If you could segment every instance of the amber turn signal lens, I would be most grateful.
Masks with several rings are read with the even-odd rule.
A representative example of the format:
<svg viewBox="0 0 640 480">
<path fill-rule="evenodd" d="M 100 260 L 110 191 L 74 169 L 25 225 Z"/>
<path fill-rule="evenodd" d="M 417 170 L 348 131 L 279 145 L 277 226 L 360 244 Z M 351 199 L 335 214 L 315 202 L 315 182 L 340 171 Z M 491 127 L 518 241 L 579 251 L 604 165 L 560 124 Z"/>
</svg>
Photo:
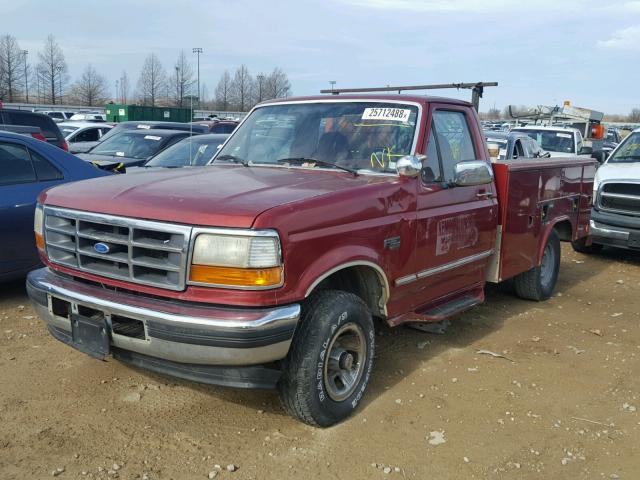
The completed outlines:
<svg viewBox="0 0 640 480">
<path fill-rule="evenodd" d="M 44 241 L 42 236 L 36 233 L 35 236 L 36 245 L 39 250 L 44 250 L 45 246 L 44 245 Z"/>
<path fill-rule="evenodd" d="M 278 267 L 258 269 L 250 269 L 201 265 L 191 265 L 190 281 L 225 286 L 252 287 L 258 287 L 277 286 L 282 283 L 282 267 Z"/>
</svg>

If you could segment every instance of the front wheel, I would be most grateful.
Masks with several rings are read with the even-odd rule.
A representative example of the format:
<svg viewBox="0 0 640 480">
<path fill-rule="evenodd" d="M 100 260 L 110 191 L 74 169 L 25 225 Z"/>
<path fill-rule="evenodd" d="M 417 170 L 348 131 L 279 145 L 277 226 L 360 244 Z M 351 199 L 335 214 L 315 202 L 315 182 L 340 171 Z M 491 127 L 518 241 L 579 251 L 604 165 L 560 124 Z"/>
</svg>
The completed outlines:
<svg viewBox="0 0 640 480">
<path fill-rule="evenodd" d="M 295 333 L 289 353 L 284 362 L 282 377 L 278 385 L 281 400 L 286 412 L 303 422 L 314 426 L 327 427 L 339 422 L 348 417 L 358 406 L 368 384 L 373 364 L 375 334 L 372 317 L 368 308 L 360 298 L 348 292 L 328 290 L 315 293 L 304 305 L 302 318 Z"/>
<path fill-rule="evenodd" d="M 556 231 L 552 230 L 547 240 L 540 265 L 520 274 L 514 278 L 514 284 L 517 295 L 522 298 L 531 300 L 540 301 L 548 299 L 552 294 L 556 284 L 559 271 L 561 250 L 559 237 Z"/>
</svg>

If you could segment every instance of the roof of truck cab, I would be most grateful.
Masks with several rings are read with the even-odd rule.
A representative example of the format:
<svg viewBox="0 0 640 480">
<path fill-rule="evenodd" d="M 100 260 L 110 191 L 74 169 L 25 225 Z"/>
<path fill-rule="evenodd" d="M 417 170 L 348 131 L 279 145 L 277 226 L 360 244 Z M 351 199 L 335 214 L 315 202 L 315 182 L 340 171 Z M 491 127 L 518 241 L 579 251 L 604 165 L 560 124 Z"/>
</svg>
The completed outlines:
<svg viewBox="0 0 640 480">
<path fill-rule="evenodd" d="M 375 101 L 393 101 L 422 103 L 445 103 L 466 106 L 471 106 L 470 102 L 451 98 L 430 96 L 394 94 L 369 94 L 347 95 L 342 94 L 338 95 L 323 95 L 300 97 L 291 97 L 280 99 L 267 100 L 258 105 L 264 105 L 278 103 L 301 102 L 328 101 L 368 100 Z"/>
<path fill-rule="evenodd" d="M 525 126 L 521 126 L 513 127 L 512 131 L 526 131 L 531 130 L 552 131 L 580 132 L 575 128 L 571 127 L 557 126 L 535 125 L 527 125 Z"/>
</svg>

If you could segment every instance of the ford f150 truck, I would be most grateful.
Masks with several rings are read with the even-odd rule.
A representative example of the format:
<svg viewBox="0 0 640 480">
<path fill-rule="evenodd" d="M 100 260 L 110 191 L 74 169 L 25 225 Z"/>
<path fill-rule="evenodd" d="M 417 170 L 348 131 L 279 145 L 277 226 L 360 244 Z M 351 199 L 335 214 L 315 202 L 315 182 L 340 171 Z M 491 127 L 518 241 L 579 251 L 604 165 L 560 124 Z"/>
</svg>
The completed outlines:
<svg viewBox="0 0 640 480">
<path fill-rule="evenodd" d="M 594 200 L 591 218 L 591 238 L 579 240 L 574 246 L 576 250 L 586 253 L 593 253 L 601 250 L 604 245 L 629 249 L 640 249 L 640 129 L 636 129 L 621 142 L 603 165 L 599 168 L 595 177 L 593 196 Z"/>
<path fill-rule="evenodd" d="M 558 275 L 561 240 L 576 241 L 588 234 L 594 166 L 592 159 L 521 159 L 491 164 L 476 113 L 469 103 L 447 99 L 404 95 L 313 97 L 271 101 L 257 105 L 228 139 L 209 166 L 86 181 L 49 190 L 41 195 L 35 221 L 36 238 L 46 267 L 29 274 L 26 289 L 54 338 L 101 359 L 109 357 L 157 372 L 207 383 L 241 387 L 277 387 L 286 411 L 309 425 L 329 426 L 347 417 L 360 403 L 372 373 L 375 344 L 375 322 L 382 321 L 392 326 L 440 321 L 484 301 L 484 283 L 512 279 L 519 296 L 539 301 L 551 296 Z"/>
</svg>

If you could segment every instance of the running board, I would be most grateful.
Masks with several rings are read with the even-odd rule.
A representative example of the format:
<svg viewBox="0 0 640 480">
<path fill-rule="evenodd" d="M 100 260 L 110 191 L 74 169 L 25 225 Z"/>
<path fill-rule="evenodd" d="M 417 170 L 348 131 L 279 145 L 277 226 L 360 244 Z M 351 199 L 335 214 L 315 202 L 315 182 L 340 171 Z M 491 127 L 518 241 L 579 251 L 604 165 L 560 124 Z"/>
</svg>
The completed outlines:
<svg viewBox="0 0 640 480">
<path fill-rule="evenodd" d="M 430 333 L 443 334 L 450 323 L 449 318 L 463 312 L 484 301 L 484 292 L 482 288 L 469 292 L 448 302 L 439 305 L 423 311 L 419 311 L 403 316 L 402 321 L 395 323 L 406 323 L 409 327 Z"/>
</svg>

